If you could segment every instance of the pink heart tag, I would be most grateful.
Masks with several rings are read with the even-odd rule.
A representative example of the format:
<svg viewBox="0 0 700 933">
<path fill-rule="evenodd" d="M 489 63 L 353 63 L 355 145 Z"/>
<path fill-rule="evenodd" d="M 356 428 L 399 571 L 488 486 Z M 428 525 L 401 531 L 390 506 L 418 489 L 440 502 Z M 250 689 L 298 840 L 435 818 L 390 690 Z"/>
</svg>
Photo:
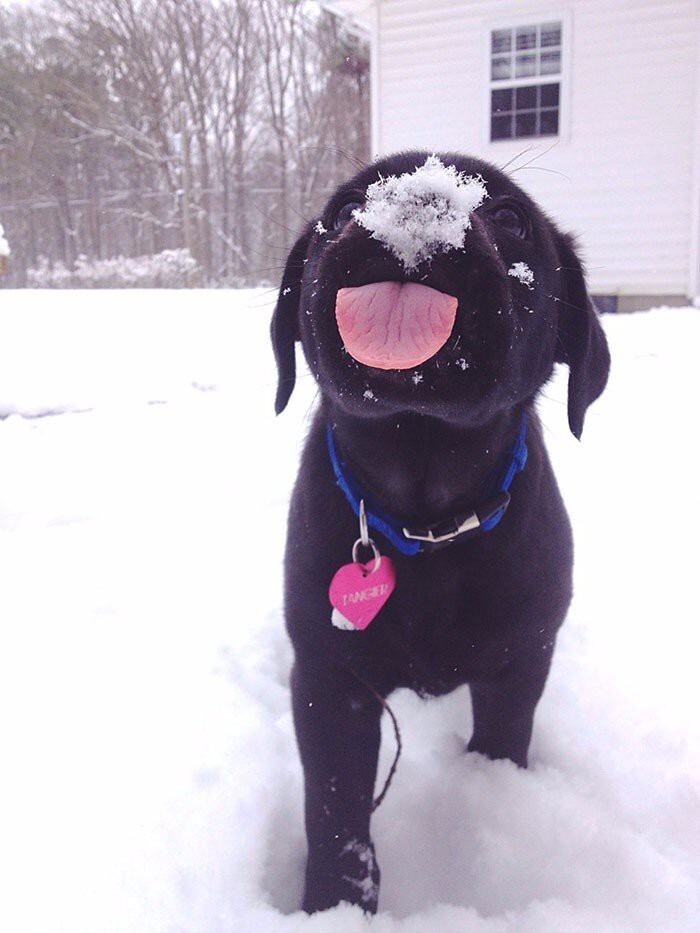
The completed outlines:
<svg viewBox="0 0 700 933">
<path fill-rule="evenodd" d="M 329 589 L 329 599 L 334 608 L 332 616 L 333 624 L 340 628 L 353 628 L 364 631 L 386 602 L 393 591 L 396 580 L 393 562 L 387 556 L 380 556 L 376 570 L 372 570 L 375 564 L 374 558 L 365 564 L 353 562 L 340 567 L 333 577 Z"/>
</svg>

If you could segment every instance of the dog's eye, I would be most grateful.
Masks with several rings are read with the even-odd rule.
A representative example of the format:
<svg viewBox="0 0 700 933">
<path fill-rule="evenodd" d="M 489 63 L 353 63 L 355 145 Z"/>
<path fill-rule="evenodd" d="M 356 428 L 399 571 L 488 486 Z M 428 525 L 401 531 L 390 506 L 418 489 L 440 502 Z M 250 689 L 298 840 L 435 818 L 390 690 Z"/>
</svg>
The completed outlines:
<svg viewBox="0 0 700 933">
<path fill-rule="evenodd" d="M 493 221 L 513 235 L 523 239 L 526 238 L 528 231 L 527 221 L 523 211 L 514 205 L 507 205 L 495 209 L 491 214 Z"/>
<path fill-rule="evenodd" d="M 337 213 L 333 225 L 334 229 L 337 230 L 346 225 L 352 218 L 352 212 L 363 207 L 363 205 L 357 202 L 349 202 L 344 204 Z"/>
</svg>

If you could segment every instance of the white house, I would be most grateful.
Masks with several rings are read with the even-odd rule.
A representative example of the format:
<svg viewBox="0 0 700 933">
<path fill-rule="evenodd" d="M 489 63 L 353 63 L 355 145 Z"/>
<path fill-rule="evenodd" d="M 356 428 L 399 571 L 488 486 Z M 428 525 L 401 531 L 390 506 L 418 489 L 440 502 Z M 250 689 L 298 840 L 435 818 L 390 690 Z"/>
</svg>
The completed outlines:
<svg viewBox="0 0 700 933">
<path fill-rule="evenodd" d="M 684 303 L 700 294 L 700 0 L 508 0 L 330 0 L 325 5 L 369 33 L 371 40 L 373 153 L 382 154 L 411 147 L 469 152 L 505 167 L 565 229 L 578 234 L 592 289 L 611 308 L 626 310 L 661 303 Z"/>
</svg>

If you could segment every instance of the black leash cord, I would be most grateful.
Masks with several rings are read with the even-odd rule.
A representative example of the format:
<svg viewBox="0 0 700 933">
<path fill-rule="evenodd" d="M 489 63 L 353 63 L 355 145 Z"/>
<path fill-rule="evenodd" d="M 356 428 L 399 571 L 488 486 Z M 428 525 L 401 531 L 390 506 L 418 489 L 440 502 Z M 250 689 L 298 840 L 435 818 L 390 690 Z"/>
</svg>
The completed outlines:
<svg viewBox="0 0 700 933">
<path fill-rule="evenodd" d="M 388 791 L 395 774 L 401 754 L 402 748 L 401 736 L 398 721 L 393 711 L 385 698 L 380 695 L 377 690 L 361 678 L 354 671 L 350 671 L 353 675 L 375 698 L 388 713 L 391 719 L 394 731 L 397 746 L 395 755 L 390 769 L 381 792 L 375 799 L 372 806 L 372 812 L 376 811 L 383 801 Z"/>
</svg>

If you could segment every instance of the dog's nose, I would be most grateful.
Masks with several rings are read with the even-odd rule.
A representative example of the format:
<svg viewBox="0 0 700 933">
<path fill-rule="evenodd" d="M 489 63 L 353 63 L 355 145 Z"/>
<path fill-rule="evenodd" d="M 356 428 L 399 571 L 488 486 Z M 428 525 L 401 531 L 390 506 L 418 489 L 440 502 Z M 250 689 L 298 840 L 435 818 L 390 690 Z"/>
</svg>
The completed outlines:
<svg viewBox="0 0 700 933">
<path fill-rule="evenodd" d="M 412 172 L 381 179 L 368 187 L 365 208 L 353 213 L 354 220 L 366 229 L 394 255 L 398 258 L 405 270 L 412 271 L 423 261 L 429 260 L 437 254 L 464 248 L 466 231 L 470 228 L 472 214 L 487 196 L 486 186 L 480 176 L 471 176 L 458 172 L 453 165 L 445 165 L 434 154 Z"/>
</svg>

